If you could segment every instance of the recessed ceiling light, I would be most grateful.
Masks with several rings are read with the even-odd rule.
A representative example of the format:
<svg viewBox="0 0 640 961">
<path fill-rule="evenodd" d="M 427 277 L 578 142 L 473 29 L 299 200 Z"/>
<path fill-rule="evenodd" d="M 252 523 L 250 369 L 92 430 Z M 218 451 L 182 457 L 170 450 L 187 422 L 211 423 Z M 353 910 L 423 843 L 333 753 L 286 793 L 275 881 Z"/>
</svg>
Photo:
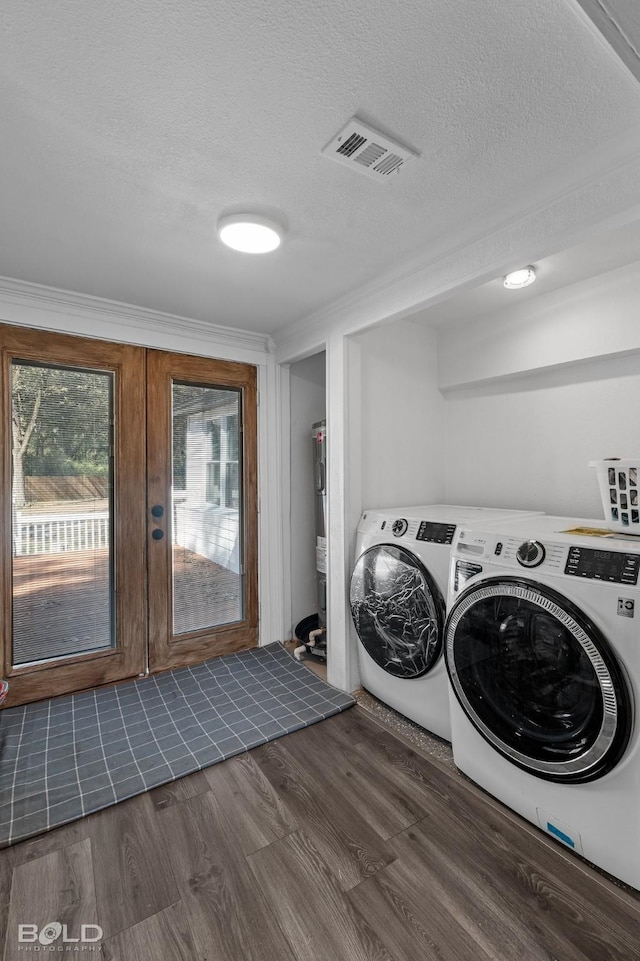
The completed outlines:
<svg viewBox="0 0 640 961">
<path fill-rule="evenodd" d="M 280 245 L 283 234 L 283 229 L 278 223 L 258 215 L 248 214 L 232 214 L 220 218 L 217 229 L 221 241 L 229 247 L 235 250 L 248 253 L 264 253 L 273 251 Z"/>
<path fill-rule="evenodd" d="M 511 272 L 504 276 L 503 283 L 504 287 L 508 289 L 520 289 L 528 286 L 534 282 L 536 278 L 536 272 L 533 266 L 530 265 Z"/>
</svg>

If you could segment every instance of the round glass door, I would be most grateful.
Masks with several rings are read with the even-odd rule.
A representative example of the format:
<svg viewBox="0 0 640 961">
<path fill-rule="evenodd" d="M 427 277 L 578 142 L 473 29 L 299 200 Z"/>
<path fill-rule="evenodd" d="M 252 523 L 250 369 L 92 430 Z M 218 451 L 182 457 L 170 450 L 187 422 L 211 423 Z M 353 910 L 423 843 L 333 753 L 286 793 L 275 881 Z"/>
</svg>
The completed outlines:
<svg viewBox="0 0 640 961">
<path fill-rule="evenodd" d="M 562 596 L 535 583 L 507 578 L 485 580 L 462 594 L 450 614 L 446 632 L 446 652 L 447 666 L 455 695 L 475 728 L 502 754 L 518 766 L 544 779 L 568 782 L 585 782 L 602 776 L 618 762 L 630 737 L 632 710 L 626 682 L 605 638 L 593 623 Z"/>
<path fill-rule="evenodd" d="M 362 645 L 373 660 L 390 675 L 403 678 L 416 678 L 425 674 L 433 667 L 441 652 L 444 615 L 444 603 L 441 593 L 426 568 L 414 554 L 400 546 L 381 544 L 366 550 L 358 559 L 351 579 L 350 602 L 353 620 Z"/>
</svg>

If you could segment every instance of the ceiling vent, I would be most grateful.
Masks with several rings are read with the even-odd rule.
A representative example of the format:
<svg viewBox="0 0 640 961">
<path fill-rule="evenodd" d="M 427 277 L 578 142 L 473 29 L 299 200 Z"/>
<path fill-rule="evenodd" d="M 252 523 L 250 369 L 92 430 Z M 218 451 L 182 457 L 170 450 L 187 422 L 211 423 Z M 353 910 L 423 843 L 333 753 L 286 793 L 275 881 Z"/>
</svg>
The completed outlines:
<svg viewBox="0 0 640 961">
<path fill-rule="evenodd" d="M 407 163 L 417 157 L 416 153 L 383 135 L 354 117 L 343 128 L 322 150 L 323 154 L 351 168 L 381 182 L 392 179 L 405 167 Z"/>
</svg>

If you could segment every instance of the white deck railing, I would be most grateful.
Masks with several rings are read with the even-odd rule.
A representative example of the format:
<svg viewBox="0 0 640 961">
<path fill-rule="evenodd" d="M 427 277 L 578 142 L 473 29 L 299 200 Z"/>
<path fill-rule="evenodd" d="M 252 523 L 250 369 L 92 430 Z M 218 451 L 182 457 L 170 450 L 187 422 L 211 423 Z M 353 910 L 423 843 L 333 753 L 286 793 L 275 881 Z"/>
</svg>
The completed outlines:
<svg viewBox="0 0 640 961">
<path fill-rule="evenodd" d="M 88 551 L 109 546 L 110 538 L 110 523 L 109 512 L 38 514 L 24 514 L 15 510 L 13 520 L 13 555 L 52 554 L 76 551 Z"/>
</svg>

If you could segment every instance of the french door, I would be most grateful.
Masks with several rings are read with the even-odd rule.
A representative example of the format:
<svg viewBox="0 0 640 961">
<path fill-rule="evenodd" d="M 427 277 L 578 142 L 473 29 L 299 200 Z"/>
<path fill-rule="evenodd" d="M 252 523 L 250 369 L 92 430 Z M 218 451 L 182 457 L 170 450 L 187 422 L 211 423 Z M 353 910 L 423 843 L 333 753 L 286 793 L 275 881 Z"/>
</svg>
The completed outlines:
<svg viewBox="0 0 640 961">
<path fill-rule="evenodd" d="M 255 368 L 244 364 L 220 362 L 157 351 L 147 351 L 147 410 L 149 625 L 149 661 L 152 672 L 199 661 L 211 656 L 254 646 L 257 642 L 257 524 L 256 391 Z"/>
<path fill-rule="evenodd" d="M 257 572 L 256 371 L 250 366 L 0 325 L 2 360 L 2 475 L 0 527 L 1 643 L 3 676 L 11 683 L 7 704 L 19 704 L 201 660 L 257 644 Z"/>
</svg>

